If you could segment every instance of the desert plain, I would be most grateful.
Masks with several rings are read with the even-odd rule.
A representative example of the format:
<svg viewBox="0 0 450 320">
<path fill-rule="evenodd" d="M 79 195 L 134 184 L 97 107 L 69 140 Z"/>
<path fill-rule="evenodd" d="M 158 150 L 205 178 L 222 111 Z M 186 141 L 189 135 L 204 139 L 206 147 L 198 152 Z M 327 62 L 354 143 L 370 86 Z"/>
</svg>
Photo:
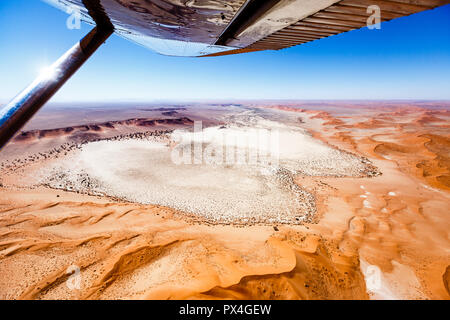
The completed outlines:
<svg viewBox="0 0 450 320">
<path fill-rule="evenodd" d="M 0 299 L 450 299 L 450 103 L 443 101 L 318 101 L 250 102 L 238 103 L 160 104 L 47 106 L 0 153 Z M 203 131 L 195 133 L 193 129 L 201 121 Z M 179 150 L 185 157 L 174 157 Z"/>
</svg>

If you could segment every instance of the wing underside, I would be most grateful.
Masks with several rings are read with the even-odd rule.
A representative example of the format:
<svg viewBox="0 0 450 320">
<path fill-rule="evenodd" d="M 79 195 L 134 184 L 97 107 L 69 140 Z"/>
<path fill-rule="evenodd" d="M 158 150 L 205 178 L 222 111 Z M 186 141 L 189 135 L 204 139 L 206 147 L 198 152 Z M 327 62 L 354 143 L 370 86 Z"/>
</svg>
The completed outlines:
<svg viewBox="0 0 450 320">
<path fill-rule="evenodd" d="M 93 23 L 92 10 L 88 11 L 86 7 L 98 7 L 103 11 L 115 28 L 115 33 L 129 40 L 136 42 L 162 54 L 180 56 L 213 56 L 263 50 L 276 50 L 291 47 L 363 27 L 378 20 L 371 20 L 371 16 L 378 13 L 382 22 L 430 9 L 450 3 L 450 0 L 397 0 L 393 1 L 381 0 L 43 0 L 64 10 L 71 12 L 78 11 L 86 22 Z"/>
</svg>

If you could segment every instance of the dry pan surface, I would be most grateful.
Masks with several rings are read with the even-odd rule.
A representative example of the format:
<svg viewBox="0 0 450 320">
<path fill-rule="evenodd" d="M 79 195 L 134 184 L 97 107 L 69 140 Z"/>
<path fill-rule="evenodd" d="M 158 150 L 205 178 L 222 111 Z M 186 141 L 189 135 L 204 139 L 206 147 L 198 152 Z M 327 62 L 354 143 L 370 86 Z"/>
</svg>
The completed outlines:
<svg viewBox="0 0 450 320">
<path fill-rule="evenodd" d="M 304 130 L 245 113 L 240 118 L 225 126 L 210 127 L 201 132 L 177 131 L 166 136 L 99 141 L 86 144 L 42 169 L 38 183 L 55 188 L 93 194 L 102 194 L 137 203 L 164 205 L 215 223 L 299 223 L 312 220 L 316 209 L 313 195 L 299 187 L 294 181 L 294 176 L 300 173 L 309 176 L 366 176 L 368 169 L 368 161 L 356 156 L 333 148 L 312 137 Z"/>
</svg>

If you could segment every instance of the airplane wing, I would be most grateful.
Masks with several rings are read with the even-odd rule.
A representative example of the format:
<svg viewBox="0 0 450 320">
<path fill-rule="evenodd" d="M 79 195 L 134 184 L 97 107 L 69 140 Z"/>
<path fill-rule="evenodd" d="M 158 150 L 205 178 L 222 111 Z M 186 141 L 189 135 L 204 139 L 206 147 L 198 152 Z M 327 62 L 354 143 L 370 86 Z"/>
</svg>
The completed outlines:
<svg viewBox="0 0 450 320">
<path fill-rule="evenodd" d="M 397 0 L 393 1 L 381 0 L 43 0 L 64 10 L 78 10 L 85 21 L 93 23 L 88 7 L 95 7 L 105 13 L 113 25 L 116 34 L 165 55 L 182 56 L 213 56 L 263 50 L 277 50 L 301 44 L 367 26 L 371 16 L 378 13 L 382 22 L 433 8 L 450 3 L 448 0 Z"/>
</svg>

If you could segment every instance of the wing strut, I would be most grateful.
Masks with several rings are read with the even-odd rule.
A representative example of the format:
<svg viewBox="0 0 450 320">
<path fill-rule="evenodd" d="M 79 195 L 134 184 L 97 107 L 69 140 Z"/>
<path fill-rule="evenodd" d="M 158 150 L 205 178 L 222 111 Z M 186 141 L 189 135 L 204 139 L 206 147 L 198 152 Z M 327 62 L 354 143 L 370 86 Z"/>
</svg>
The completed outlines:
<svg viewBox="0 0 450 320">
<path fill-rule="evenodd" d="M 113 32 L 113 28 L 97 26 L 86 36 L 78 43 L 69 50 L 50 67 L 44 72 L 30 85 L 11 101 L 0 110 L 0 152 L 9 141 L 27 122 L 65 83 L 90 57 L 109 37 Z"/>
</svg>

